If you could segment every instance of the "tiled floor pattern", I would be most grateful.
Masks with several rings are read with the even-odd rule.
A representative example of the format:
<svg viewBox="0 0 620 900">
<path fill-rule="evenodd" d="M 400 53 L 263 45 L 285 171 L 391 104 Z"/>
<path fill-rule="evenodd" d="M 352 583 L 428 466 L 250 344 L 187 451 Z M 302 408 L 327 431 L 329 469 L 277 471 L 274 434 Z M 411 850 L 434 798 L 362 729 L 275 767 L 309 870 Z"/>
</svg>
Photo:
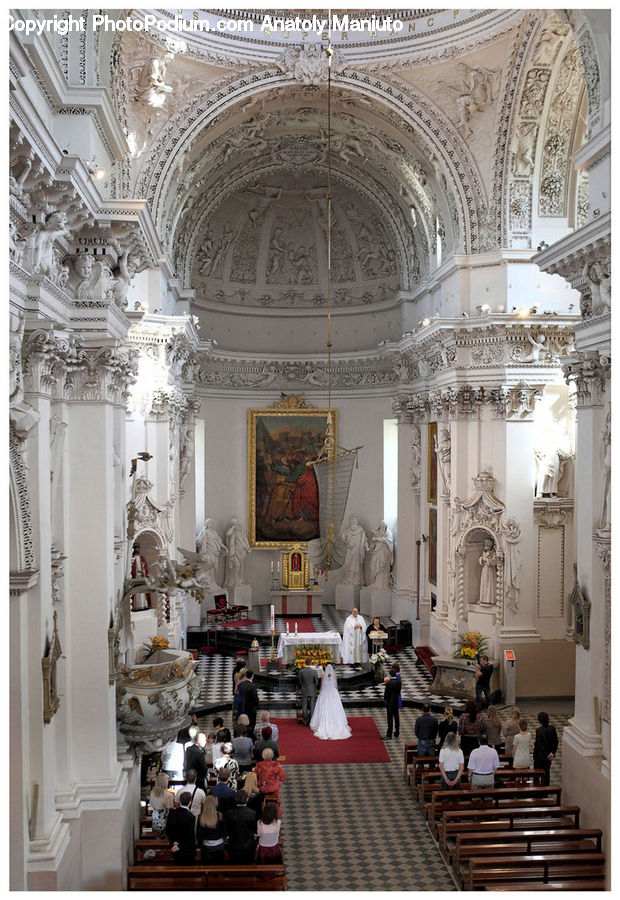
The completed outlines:
<svg viewBox="0 0 620 900">
<path fill-rule="evenodd" d="M 402 777 L 404 743 L 413 741 L 417 709 L 407 707 L 401 711 L 400 737 L 387 742 L 391 763 L 287 766 L 285 761 L 286 780 L 281 792 L 288 889 L 293 891 L 452 891 L 456 889 L 450 873 L 439 853 L 419 809 Z M 561 786 L 561 733 L 573 711 L 570 701 L 550 702 L 527 701 L 520 704 L 521 712 L 534 727 L 537 711 L 546 709 L 560 736 L 560 747 L 551 771 L 551 784 Z M 385 714 L 380 708 L 356 708 L 354 715 L 373 715 L 381 733 L 385 733 Z M 292 716 L 294 711 L 276 710 L 272 717 Z M 211 716 L 200 720 L 202 727 L 210 726 Z M 226 724 L 230 725 L 230 713 L 223 714 Z M 507 717 L 507 710 L 501 710 L 502 719 Z"/>
</svg>

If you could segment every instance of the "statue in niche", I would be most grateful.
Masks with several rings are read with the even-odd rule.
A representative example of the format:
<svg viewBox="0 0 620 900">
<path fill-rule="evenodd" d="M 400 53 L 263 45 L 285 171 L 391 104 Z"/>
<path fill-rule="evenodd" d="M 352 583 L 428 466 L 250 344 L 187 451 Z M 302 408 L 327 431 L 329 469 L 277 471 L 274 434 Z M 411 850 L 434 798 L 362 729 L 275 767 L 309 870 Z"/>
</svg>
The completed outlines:
<svg viewBox="0 0 620 900">
<path fill-rule="evenodd" d="M 611 488 L 611 425 L 610 414 L 608 411 L 606 421 L 605 430 L 603 434 L 603 445 L 604 449 L 602 467 L 602 477 L 600 531 L 609 532 L 611 528 L 610 490 Z"/>
<path fill-rule="evenodd" d="M 480 605 L 491 606 L 495 604 L 496 596 L 496 574 L 497 558 L 495 552 L 495 547 L 492 540 L 488 539 L 484 541 L 484 548 L 479 559 L 479 564 L 481 568 L 479 600 Z"/>
<path fill-rule="evenodd" d="M 226 533 L 226 543 L 227 549 L 226 568 L 224 582 L 224 587 L 233 587 L 244 584 L 243 570 L 244 560 L 246 555 L 251 552 L 251 548 L 242 528 L 236 517 L 231 518 L 231 524 Z"/>
<path fill-rule="evenodd" d="M 218 590 L 217 578 L 220 554 L 228 552 L 213 524 L 213 519 L 207 518 L 197 540 L 197 548 L 199 556 L 199 564 L 196 571 L 196 579 L 200 585 L 210 591 Z"/>
<path fill-rule="evenodd" d="M 380 590 L 390 590 L 390 570 L 394 560 L 393 550 L 394 546 L 392 534 L 383 520 L 372 534 L 373 545 L 371 549 L 370 572 L 370 587 Z"/>
<path fill-rule="evenodd" d="M 358 516 L 352 515 L 348 529 L 342 531 L 342 536 L 345 547 L 344 576 L 341 583 L 351 585 L 361 585 L 363 581 L 363 564 L 365 552 L 370 549 L 365 530 L 359 523 Z"/>
<path fill-rule="evenodd" d="M 556 449 L 548 451 L 535 450 L 535 455 L 538 465 L 536 488 L 536 497 L 542 497 L 546 496 L 551 497 L 557 496 L 558 484 L 560 473 L 561 454 L 559 450 Z"/>
<path fill-rule="evenodd" d="M 434 441 L 434 448 L 437 454 L 437 459 L 444 486 L 444 492 L 450 493 L 451 477 L 451 439 L 449 430 L 445 428 L 441 430 L 439 437 L 435 434 Z"/>
<path fill-rule="evenodd" d="M 167 95 L 173 92 L 173 87 L 166 83 L 166 76 L 167 62 L 174 58 L 174 53 L 168 52 L 161 59 L 156 57 L 150 58 L 140 67 L 136 67 L 139 71 L 135 86 L 135 99 L 152 108 L 161 109 L 165 103 Z"/>
</svg>

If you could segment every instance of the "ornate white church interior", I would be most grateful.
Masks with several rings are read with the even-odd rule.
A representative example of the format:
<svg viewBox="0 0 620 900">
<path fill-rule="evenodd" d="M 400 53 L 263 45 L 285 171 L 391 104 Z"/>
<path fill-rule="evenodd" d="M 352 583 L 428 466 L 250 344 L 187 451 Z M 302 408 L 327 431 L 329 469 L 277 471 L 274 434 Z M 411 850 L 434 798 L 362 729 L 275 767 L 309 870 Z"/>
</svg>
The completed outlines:
<svg viewBox="0 0 620 900">
<path fill-rule="evenodd" d="M 423 873 L 434 872 L 431 889 L 461 889 L 403 774 L 403 751 L 425 702 L 440 720 L 451 703 L 457 718 L 476 689 L 466 633 L 478 634 L 494 668 L 490 689 L 503 721 L 515 704 L 526 710 L 533 737 L 538 710 L 557 711 L 561 752 L 550 771 L 564 807 L 578 807 L 580 828 L 600 830 L 609 867 L 611 550 L 610 10 L 583 9 L 395 10 L 348 12 L 349 21 L 329 21 L 326 10 L 16 10 L 10 15 L 10 56 L 10 883 L 14 890 L 121 890 L 134 887 L 148 773 L 195 716 L 204 732 L 218 713 L 230 727 L 234 656 L 247 654 L 263 711 L 295 721 L 297 697 L 292 665 L 299 646 L 347 660 L 345 623 L 355 607 L 368 627 L 376 615 L 385 629 L 385 670 L 398 661 L 402 677 L 402 733 L 382 744 L 385 762 L 295 766 L 293 748 L 283 744 L 282 828 L 288 890 L 329 889 L 319 879 L 304 881 L 301 833 L 312 795 L 308 772 L 345 768 L 337 783 L 363 775 L 361 795 L 381 776 L 394 820 L 429 857 L 409 856 L 391 890 L 419 890 Z M 350 726 L 363 714 L 385 731 L 381 654 L 364 638 L 361 654 L 335 667 Z M 390 853 L 402 841 L 375 834 L 365 846 L 366 821 L 346 820 L 354 841 L 341 852 Z M 333 889 L 382 889 L 365 878 Z"/>
</svg>

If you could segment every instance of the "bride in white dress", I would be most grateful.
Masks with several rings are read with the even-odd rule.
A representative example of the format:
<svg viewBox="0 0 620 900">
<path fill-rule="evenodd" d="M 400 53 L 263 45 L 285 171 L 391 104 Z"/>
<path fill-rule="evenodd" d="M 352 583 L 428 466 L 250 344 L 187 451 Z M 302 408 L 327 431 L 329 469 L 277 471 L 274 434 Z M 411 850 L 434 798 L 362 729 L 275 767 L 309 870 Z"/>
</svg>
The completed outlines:
<svg viewBox="0 0 620 900">
<path fill-rule="evenodd" d="M 343 740 L 351 737 L 351 732 L 337 686 L 337 679 L 332 665 L 328 664 L 322 677 L 320 693 L 316 702 L 310 725 L 315 737 L 324 740 Z"/>
</svg>

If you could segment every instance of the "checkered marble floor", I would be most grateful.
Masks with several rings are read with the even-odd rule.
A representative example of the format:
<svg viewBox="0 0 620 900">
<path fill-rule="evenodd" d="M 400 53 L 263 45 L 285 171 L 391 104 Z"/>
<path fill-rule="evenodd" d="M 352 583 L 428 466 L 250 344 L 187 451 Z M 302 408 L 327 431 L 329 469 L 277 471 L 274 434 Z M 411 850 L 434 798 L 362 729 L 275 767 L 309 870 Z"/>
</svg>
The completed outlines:
<svg viewBox="0 0 620 900">
<path fill-rule="evenodd" d="M 401 672 L 403 702 L 420 706 L 429 702 L 437 711 L 448 705 L 459 711 L 463 705 L 462 699 L 435 695 L 430 692 L 431 676 L 426 667 L 416 662 L 416 655 L 412 647 L 390 654 L 390 659 L 399 663 Z M 202 687 L 198 704 L 199 708 L 211 708 L 230 696 L 231 675 L 234 664 L 234 658 L 215 655 L 200 656 L 196 672 L 202 679 Z M 383 684 L 379 683 L 359 690 L 348 691 L 341 686 L 341 698 L 345 706 L 355 703 L 365 702 L 371 705 L 383 703 Z M 323 606 L 323 616 L 311 616 L 315 632 L 338 631 L 341 635 L 347 613 L 337 610 L 332 606 Z M 295 691 L 269 691 L 259 687 L 259 695 L 263 708 L 270 705 L 278 708 L 291 706 L 295 700 Z M 261 618 L 261 624 L 246 627 L 249 634 L 264 635 L 269 629 L 269 615 L 266 607 L 258 607 L 252 610 L 252 618 Z M 337 674 L 353 670 L 348 666 L 338 666 Z M 261 657 L 267 656 L 267 646 L 261 646 Z M 276 617 L 276 633 L 279 633 L 278 620 L 282 617 Z"/>
</svg>

